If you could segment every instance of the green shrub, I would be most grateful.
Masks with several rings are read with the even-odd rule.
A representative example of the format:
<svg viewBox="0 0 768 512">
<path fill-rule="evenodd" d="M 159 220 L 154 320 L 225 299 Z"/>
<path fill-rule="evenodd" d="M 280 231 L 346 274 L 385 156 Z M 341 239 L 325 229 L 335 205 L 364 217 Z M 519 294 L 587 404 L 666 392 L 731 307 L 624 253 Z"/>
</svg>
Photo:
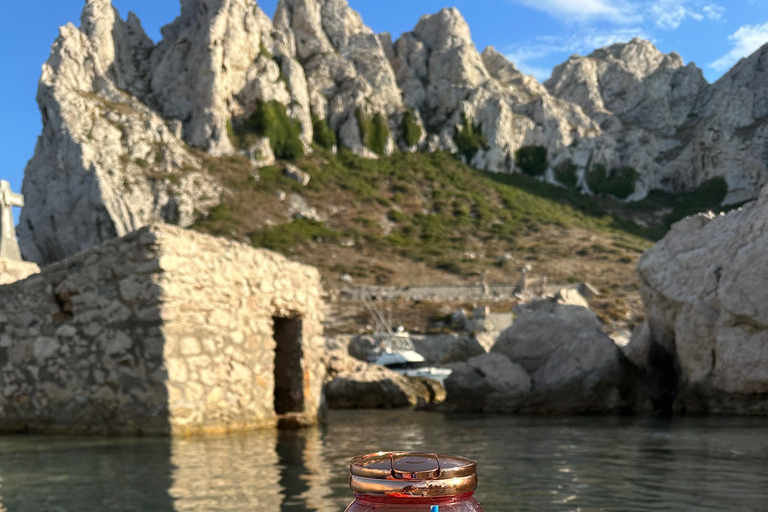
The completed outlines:
<svg viewBox="0 0 768 512">
<path fill-rule="evenodd" d="M 276 100 L 268 102 L 258 101 L 255 111 L 248 117 L 245 126 L 246 132 L 251 132 L 264 137 L 269 137 L 271 147 L 278 159 L 296 159 L 304 156 L 304 148 L 300 139 L 301 129 L 299 122 L 289 118 L 284 105 Z"/>
<path fill-rule="evenodd" d="M 617 170 L 608 171 L 605 164 L 599 163 L 593 165 L 587 174 L 587 183 L 591 191 L 598 195 L 611 195 L 620 199 L 625 199 L 634 192 L 637 179 L 639 175 L 634 168 L 627 166 Z"/>
<path fill-rule="evenodd" d="M 202 216 L 199 211 L 193 229 L 219 236 L 227 236 L 240 229 L 243 225 L 242 218 L 228 204 L 222 203 L 211 209 L 206 216 Z"/>
<path fill-rule="evenodd" d="M 545 147 L 539 146 L 524 146 L 515 151 L 515 163 L 524 173 L 530 176 L 537 176 L 541 175 L 546 171 L 547 165 L 547 151 Z"/>
<path fill-rule="evenodd" d="M 407 145 L 410 147 L 416 146 L 421 138 L 423 132 L 421 127 L 417 120 L 416 116 L 409 110 L 404 113 L 402 124 L 403 137 Z"/>
<path fill-rule="evenodd" d="M 386 119 L 381 113 L 376 113 L 372 118 L 365 113 L 362 109 L 358 109 L 356 115 L 360 131 L 361 140 L 366 147 L 378 155 L 383 155 L 385 152 L 387 141 L 389 137 L 389 130 Z"/>
<path fill-rule="evenodd" d="M 260 248 L 265 248 L 286 254 L 297 245 L 321 238 L 325 242 L 337 242 L 340 238 L 340 233 L 317 221 L 306 219 L 296 219 L 289 223 L 269 227 L 250 235 L 252 246 Z"/>
<path fill-rule="evenodd" d="M 491 147 L 481 132 L 481 127 L 472 125 L 464 116 L 462 128 L 456 134 L 454 139 L 460 152 L 466 159 L 469 164 L 480 149 L 486 150 Z"/>
<path fill-rule="evenodd" d="M 675 206 L 674 211 L 668 216 L 668 223 L 671 224 L 680 220 L 687 216 L 700 212 L 710 210 L 719 211 L 723 208 L 719 208 L 728 193 L 728 186 L 726 180 L 722 177 L 716 177 L 705 182 L 696 190 L 687 194 L 680 195 L 680 202 Z"/>
<path fill-rule="evenodd" d="M 259 50 L 260 55 L 270 60 L 274 58 L 273 54 L 267 49 L 263 43 L 261 43 L 260 46 Z"/>
<path fill-rule="evenodd" d="M 558 182 L 569 188 L 576 188 L 577 184 L 578 184 L 577 167 L 572 161 L 568 160 L 561 164 L 554 170 L 555 176 Z"/>
<path fill-rule="evenodd" d="M 409 220 L 407 215 L 401 212 L 396 210 L 392 210 L 391 212 L 390 210 L 388 217 L 391 221 L 401 223 L 406 222 Z"/>
<path fill-rule="evenodd" d="M 314 133 L 313 138 L 315 143 L 326 149 L 330 149 L 337 144 L 337 140 L 335 132 L 331 130 L 325 118 L 319 118 L 313 115 L 312 117 L 313 123 L 313 131 Z"/>
</svg>

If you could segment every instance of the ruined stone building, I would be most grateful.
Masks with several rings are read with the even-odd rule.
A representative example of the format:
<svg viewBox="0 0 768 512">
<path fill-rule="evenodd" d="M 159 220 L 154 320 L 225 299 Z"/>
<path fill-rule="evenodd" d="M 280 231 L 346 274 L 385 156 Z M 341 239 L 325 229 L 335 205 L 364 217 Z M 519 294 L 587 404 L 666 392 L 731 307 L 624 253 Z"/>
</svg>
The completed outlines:
<svg viewBox="0 0 768 512">
<path fill-rule="evenodd" d="M 0 287 L 0 432 L 95 433 L 181 435 L 213 433 L 273 426 L 279 423 L 313 424 L 320 414 L 323 376 L 320 277 L 316 269 L 290 261 L 275 253 L 165 225 L 152 225 L 46 268 L 26 279 Z"/>
</svg>

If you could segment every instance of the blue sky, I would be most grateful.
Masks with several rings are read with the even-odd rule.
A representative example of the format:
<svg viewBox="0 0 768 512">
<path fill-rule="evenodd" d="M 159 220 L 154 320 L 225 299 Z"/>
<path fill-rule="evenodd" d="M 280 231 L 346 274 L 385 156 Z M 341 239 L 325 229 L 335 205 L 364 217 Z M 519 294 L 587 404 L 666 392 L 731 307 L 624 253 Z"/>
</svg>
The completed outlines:
<svg viewBox="0 0 768 512">
<path fill-rule="evenodd" d="M 545 80 L 553 67 L 574 53 L 587 54 L 595 48 L 639 36 L 652 40 L 663 52 L 677 51 L 688 62 L 694 61 L 712 83 L 742 57 L 747 56 L 768 41 L 768 0 L 457 0 L 447 3 L 443 0 L 350 0 L 350 5 L 361 13 L 365 22 L 378 32 L 389 31 L 395 36 L 412 28 L 421 15 L 435 12 L 445 6 L 457 6 L 468 21 L 478 50 L 491 45 L 507 55 L 523 70 Z M 78 24 L 84 0 L 29 0 L 5 2 L 0 23 L 0 46 L 3 73 L 0 77 L 0 96 L 3 100 L 0 113 L 0 178 L 9 180 L 14 191 L 20 190 L 24 167 L 33 153 L 37 137 L 41 131 L 41 121 L 35 98 L 41 66 L 48 56 L 59 26 L 71 22 Z M 130 9 L 138 14 L 149 36 L 157 41 L 160 37 L 160 27 L 173 20 L 180 10 L 177 0 L 112 0 L 124 19 Z M 258 3 L 271 17 L 278 0 L 265 0 Z"/>
</svg>

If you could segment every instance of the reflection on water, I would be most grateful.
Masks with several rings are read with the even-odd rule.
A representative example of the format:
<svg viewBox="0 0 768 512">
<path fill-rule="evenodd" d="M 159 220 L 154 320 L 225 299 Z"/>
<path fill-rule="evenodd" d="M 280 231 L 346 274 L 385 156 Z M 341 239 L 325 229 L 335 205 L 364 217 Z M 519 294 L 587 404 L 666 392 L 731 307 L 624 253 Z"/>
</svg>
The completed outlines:
<svg viewBox="0 0 768 512">
<path fill-rule="evenodd" d="M 768 511 L 768 419 L 676 419 L 672 421 L 607 418 L 537 418 L 498 416 L 447 416 L 407 411 L 357 412 L 333 412 L 326 427 L 304 431 L 286 432 L 271 431 L 203 439 L 72 439 L 29 437 L 0 437 L 0 512 L 214 512 L 218 511 L 263 512 L 341 512 L 351 499 L 347 484 L 347 464 L 349 457 L 362 452 L 397 449 L 450 452 L 479 459 L 480 489 L 476 495 L 487 511 L 698 511 Z"/>
</svg>

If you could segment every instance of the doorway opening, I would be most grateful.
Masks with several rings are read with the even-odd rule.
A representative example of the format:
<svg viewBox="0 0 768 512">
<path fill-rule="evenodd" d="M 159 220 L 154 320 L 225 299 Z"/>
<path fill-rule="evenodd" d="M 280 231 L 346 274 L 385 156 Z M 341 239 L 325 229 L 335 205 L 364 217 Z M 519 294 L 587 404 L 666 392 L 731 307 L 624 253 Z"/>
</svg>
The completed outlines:
<svg viewBox="0 0 768 512">
<path fill-rule="evenodd" d="M 274 317 L 274 338 L 276 342 L 274 369 L 274 406 L 276 414 L 282 415 L 304 411 L 304 384 L 302 364 L 303 357 L 302 340 L 302 318 L 294 318 Z"/>
</svg>

